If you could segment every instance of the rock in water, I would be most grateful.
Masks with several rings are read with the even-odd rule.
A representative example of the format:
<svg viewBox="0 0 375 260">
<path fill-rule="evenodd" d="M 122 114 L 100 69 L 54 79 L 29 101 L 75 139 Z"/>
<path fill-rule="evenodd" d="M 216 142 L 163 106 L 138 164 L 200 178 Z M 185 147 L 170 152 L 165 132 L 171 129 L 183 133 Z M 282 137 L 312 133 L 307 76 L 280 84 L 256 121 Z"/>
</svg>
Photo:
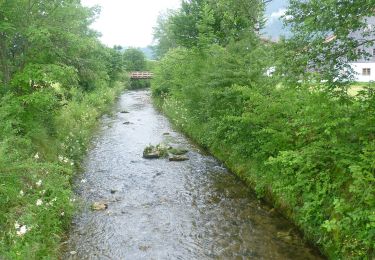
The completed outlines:
<svg viewBox="0 0 375 260">
<path fill-rule="evenodd" d="M 154 149 L 150 150 L 147 150 L 147 147 L 143 152 L 143 158 L 148 159 L 156 159 L 161 157 L 160 152 Z"/>
<path fill-rule="evenodd" d="M 169 161 L 184 161 L 189 160 L 189 157 L 185 155 L 170 155 L 169 157 Z"/>
<path fill-rule="evenodd" d="M 125 110 L 124 110 L 119 113 L 129 113 L 129 111 Z"/>
<path fill-rule="evenodd" d="M 105 210 L 108 208 L 108 204 L 107 204 L 103 202 L 95 202 L 91 205 L 91 209 L 94 210 L 98 211 Z"/>
<path fill-rule="evenodd" d="M 188 151 L 187 149 L 178 147 L 174 147 L 176 148 L 172 148 L 168 150 L 169 153 L 173 155 L 183 155 L 187 153 Z"/>
<path fill-rule="evenodd" d="M 160 154 L 156 152 L 154 153 L 145 154 L 142 156 L 146 159 L 156 159 L 160 158 Z"/>
<path fill-rule="evenodd" d="M 143 152 L 143 158 L 150 159 L 156 159 L 158 158 L 167 156 L 167 151 L 169 147 L 168 147 L 163 144 L 160 144 L 156 146 L 150 145 L 145 148 Z"/>
</svg>

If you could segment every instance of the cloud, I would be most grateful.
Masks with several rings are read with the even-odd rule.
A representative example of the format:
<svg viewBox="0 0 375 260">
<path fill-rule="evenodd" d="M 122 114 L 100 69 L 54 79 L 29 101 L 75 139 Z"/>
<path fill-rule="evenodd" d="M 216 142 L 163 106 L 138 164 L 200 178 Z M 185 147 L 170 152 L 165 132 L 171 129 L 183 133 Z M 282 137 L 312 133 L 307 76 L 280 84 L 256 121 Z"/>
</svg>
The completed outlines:
<svg viewBox="0 0 375 260">
<path fill-rule="evenodd" d="M 156 24 L 159 13 L 168 9 L 177 9 L 180 5 L 180 0 L 106 0 L 81 0 L 84 6 L 90 6 L 97 5 L 101 6 L 101 10 L 100 17 L 95 21 L 91 27 L 102 33 L 101 41 L 105 44 L 111 47 L 114 45 L 140 47 L 144 47 L 152 43 L 153 37 L 153 28 Z"/>
<path fill-rule="evenodd" d="M 280 9 L 275 12 L 271 13 L 267 20 L 267 24 L 268 26 L 278 21 L 279 21 L 280 18 L 285 15 L 285 14 L 287 10 L 288 9 L 282 8 Z"/>
</svg>

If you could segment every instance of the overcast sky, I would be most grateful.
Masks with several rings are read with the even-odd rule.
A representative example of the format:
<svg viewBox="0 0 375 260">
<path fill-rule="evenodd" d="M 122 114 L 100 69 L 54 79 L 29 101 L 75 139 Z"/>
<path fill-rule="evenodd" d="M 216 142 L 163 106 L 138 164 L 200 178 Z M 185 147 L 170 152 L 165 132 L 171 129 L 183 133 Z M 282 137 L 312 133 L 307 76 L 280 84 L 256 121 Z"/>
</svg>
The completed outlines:
<svg viewBox="0 0 375 260">
<path fill-rule="evenodd" d="M 92 6 L 97 5 L 101 6 L 101 13 L 99 18 L 92 26 L 92 28 L 102 33 L 101 41 L 110 47 L 117 45 L 132 47 L 145 47 L 151 44 L 153 38 L 152 33 L 159 13 L 166 11 L 168 9 L 177 9 L 180 5 L 180 0 L 81 0 L 82 4 L 86 6 Z"/>
<path fill-rule="evenodd" d="M 110 47 L 116 45 L 120 45 L 126 47 L 145 47 L 151 44 L 153 39 L 153 28 L 156 24 L 157 17 L 162 12 L 164 12 L 168 9 L 177 9 L 180 5 L 180 0 L 81 0 L 83 5 L 88 6 L 92 6 L 97 5 L 101 6 L 101 14 L 97 21 L 92 25 L 93 29 L 99 31 L 102 35 L 101 41 Z M 266 35 L 276 39 L 283 33 L 282 24 L 279 19 L 285 12 L 287 6 L 288 0 L 275 0 L 267 5 L 266 16 L 268 20 L 264 31 Z"/>
</svg>

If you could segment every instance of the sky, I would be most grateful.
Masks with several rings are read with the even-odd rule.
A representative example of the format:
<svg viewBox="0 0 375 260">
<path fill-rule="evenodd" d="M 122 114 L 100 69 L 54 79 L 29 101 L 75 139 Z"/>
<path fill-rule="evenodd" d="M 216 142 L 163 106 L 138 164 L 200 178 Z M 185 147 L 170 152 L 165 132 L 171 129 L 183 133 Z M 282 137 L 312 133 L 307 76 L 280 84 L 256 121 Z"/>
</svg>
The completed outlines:
<svg viewBox="0 0 375 260">
<path fill-rule="evenodd" d="M 281 35 L 286 35 L 288 34 L 288 30 L 284 29 L 283 26 L 282 21 L 279 19 L 285 14 L 288 4 L 289 0 L 274 0 L 269 3 L 266 8 L 266 15 L 267 21 L 265 25 L 265 29 L 264 30 L 265 34 L 275 40 L 277 40 L 280 36 Z"/>
<path fill-rule="evenodd" d="M 151 44 L 153 39 L 153 28 L 156 24 L 157 18 L 160 13 L 164 12 L 168 9 L 177 9 L 180 5 L 180 0 L 81 0 L 82 4 L 89 7 L 97 5 L 101 6 L 101 14 L 91 27 L 102 34 L 101 41 L 108 46 L 111 47 L 118 45 L 129 47 L 145 47 Z"/>
<path fill-rule="evenodd" d="M 180 0 L 81 0 L 82 4 L 89 7 L 97 5 L 101 6 L 101 14 L 91 27 L 102 34 L 101 41 L 108 46 L 120 45 L 124 47 L 145 47 L 152 44 L 153 38 L 153 28 L 156 24 L 157 18 L 160 13 L 164 12 L 168 9 L 177 9 L 180 5 Z M 265 30 L 265 34 L 274 39 L 276 39 L 283 33 L 282 24 L 279 19 L 285 12 L 288 0 L 273 0 L 267 7 L 266 13 L 267 21 Z"/>
</svg>

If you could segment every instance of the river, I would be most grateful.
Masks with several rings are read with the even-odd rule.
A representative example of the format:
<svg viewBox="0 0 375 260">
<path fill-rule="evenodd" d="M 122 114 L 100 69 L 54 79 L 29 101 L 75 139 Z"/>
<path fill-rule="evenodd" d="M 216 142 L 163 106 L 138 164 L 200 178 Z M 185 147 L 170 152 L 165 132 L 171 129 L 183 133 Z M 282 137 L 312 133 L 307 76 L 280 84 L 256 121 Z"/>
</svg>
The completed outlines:
<svg viewBox="0 0 375 260">
<path fill-rule="evenodd" d="M 173 129 L 166 117 L 154 109 L 151 102 L 150 92 L 146 90 L 125 92 L 120 98 L 112 115 L 103 117 L 101 121 L 101 128 L 96 137 L 84 163 L 84 172 L 76 179 L 76 189 L 77 197 L 80 202 L 80 209 L 74 219 L 63 259 L 250 259 L 323 259 L 315 249 L 305 244 L 293 226 L 270 207 L 260 202 L 248 187 L 218 161 L 190 142 L 185 136 Z M 189 161 L 171 162 L 166 159 L 156 159 L 150 160 L 142 158 L 143 149 L 150 144 L 157 144 L 163 142 L 175 146 L 182 146 L 188 148 Z M 91 204 L 95 202 L 107 203 L 108 209 L 96 211 L 91 210 Z"/>
</svg>

